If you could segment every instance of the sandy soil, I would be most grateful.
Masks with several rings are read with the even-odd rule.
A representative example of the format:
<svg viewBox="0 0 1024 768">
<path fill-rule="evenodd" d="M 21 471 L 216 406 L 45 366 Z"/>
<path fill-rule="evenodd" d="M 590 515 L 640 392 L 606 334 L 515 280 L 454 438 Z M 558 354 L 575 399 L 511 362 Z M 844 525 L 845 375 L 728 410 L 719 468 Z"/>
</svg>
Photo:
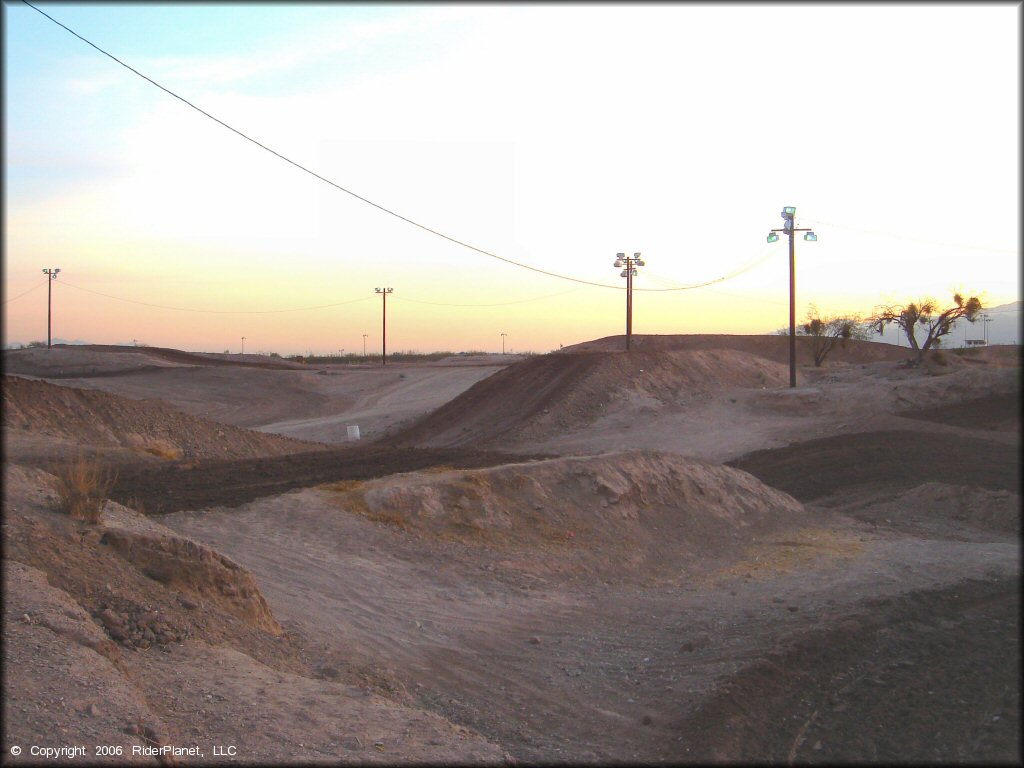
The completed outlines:
<svg viewBox="0 0 1024 768">
<path fill-rule="evenodd" d="M 1020 483 L 1019 348 L 900 366 L 906 349 L 853 345 L 821 369 L 801 366 L 798 389 L 786 388 L 785 340 L 778 337 L 639 337 L 635 353 L 621 354 L 612 338 L 485 372 L 465 366 L 405 372 L 364 371 L 365 377 L 231 367 L 264 386 L 272 373 L 290 376 L 292 412 L 248 395 L 248 415 L 260 423 L 335 440 L 346 416 L 362 408 L 369 425 L 409 397 L 408 420 L 374 442 L 278 456 L 124 463 L 124 489 L 148 490 L 153 501 L 181 492 L 188 502 L 149 519 L 111 501 L 98 528 L 56 515 L 44 473 L 8 464 L 5 476 L 5 670 L 4 747 L 61 736 L 123 744 L 203 744 L 210 763 L 213 744 L 235 744 L 239 762 L 284 761 L 479 762 L 938 761 L 1020 762 Z M 164 399 L 185 381 L 150 372 L 97 377 L 110 392 L 149 377 L 144 397 Z M 190 381 L 209 382 L 211 403 L 229 413 L 228 387 L 200 366 Z M 186 398 L 202 404 L 201 383 Z"/>
</svg>

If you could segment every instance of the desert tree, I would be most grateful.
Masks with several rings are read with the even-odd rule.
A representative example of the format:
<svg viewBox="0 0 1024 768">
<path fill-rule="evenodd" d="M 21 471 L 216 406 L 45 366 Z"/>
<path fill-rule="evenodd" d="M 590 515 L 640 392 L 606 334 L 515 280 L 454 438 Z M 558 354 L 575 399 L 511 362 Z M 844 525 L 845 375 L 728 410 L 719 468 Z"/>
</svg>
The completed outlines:
<svg viewBox="0 0 1024 768">
<path fill-rule="evenodd" d="M 915 365 L 920 363 L 927 351 L 933 346 L 941 345 L 943 337 L 952 332 L 954 322 L 963 318 L 973 323 L 977 315 L 983 308 L 981 300 L 975 296 L 967 298 L 958 292 L 953 294 L 953 306 L 942 309 L 936 299 L 928 298 L 903 305 L 884 305 L 876 308 L 875 314 L 869 321 L 876 333 L 881 334 L 887 324 L 894 323 L 902 330 L 908 339 L 911 348 L 916 351 Z M 923 343 L 918 342 L 916 332 L 920 328 L 926 335 Z"/>
<path fill-rule="evenodd" d="M 868 335 L 863 325 L 863 321 L 859 315 L 843 316 L 822 316 L 814 304 L 810 304 L 807 315 L 807 321 L 797 328 L 798 333 L 810 339 L 815 365 L 819 368 L 827 356 L 837 344 L 844 347 L 849 339 L 865 339 Z"/>
</svg>

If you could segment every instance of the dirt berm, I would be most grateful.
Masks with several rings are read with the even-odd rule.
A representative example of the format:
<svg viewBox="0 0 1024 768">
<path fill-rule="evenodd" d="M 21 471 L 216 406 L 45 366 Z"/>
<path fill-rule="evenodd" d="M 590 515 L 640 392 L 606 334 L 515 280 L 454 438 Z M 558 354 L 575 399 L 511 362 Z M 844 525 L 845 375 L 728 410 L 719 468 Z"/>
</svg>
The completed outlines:
<svg viewBox="0 0 1024 768">
<path fill-rule="evenodd" d="M 724 386 L 748 387 L 779 386 L 786 380 L 783 366 L 752 354 L 730 350 L 614 353 L 562 353 L 529 358 L 482 380 L 461 395 L 393 438 L 395 444 L 437 447 L 473 444 L 487 446 L 518 440 L 540 439 L 581 427 L 612 411 L 629 396 L 651 399 L 663 404 L 679 404 L 692 396 Z"/>
<path fill-rule="evenodd" d="M 119 458 L 159 459 L 232 458 L 255 458 L 315 450 L 320 444 L 243 429 L 185 414 L 160 402 L 139 401 L 98 391 L 61 386 L 17 376 L 3 375 L 3 424 L 6 456 L 9 460 L 20 461 L 43 458 L 56 458 L 76 452 L 83 446 L 117 452 Z"/>
<path fill-rule="evenodd" d="M 614 574 L 642 569 L 645 574 L 700 572 L 706 567 L 720 567 L 766 535 L 805 524 L 808 516 L 801 503 L 740 470 L 668 453 L 639 451 L 583 457 L 560 458 L 471 470 L 429 470 L 361 482 L 352 480 L 322 487 L 337 493 L 336 502 L 342 508 L 417 535 L 451 540 L 508 553 L 518 559 L 505 564 L 514 569 L 522 559 L 543 561 L 548 572 L 580 572 Z"/>
<path fill-rule="evenodd" d="M 499 447 L 514 441 L 542 440 L 587 426 L 632 401 L 646 402 L 654 406 L 684 406 L 691 400 L 725 388 L 775 389 L 788 383 L 788 340 L 778 336 L 699 335 L 695 336 L 636 336 L 629 354 L 623 348 L 623 337 L 610 337 L 519 362 L 483 380 L 393 438 L 396 444 L 434 447 L 468 445 Z M 866 342 L 852 342 L 833 351 L 831 359 L 839 363 L 862 363 L 905 359 L 907 350 Z M 799 339 L 797 361 L 802 365 L 814 362 L 805 339 Z"/>
</svg>

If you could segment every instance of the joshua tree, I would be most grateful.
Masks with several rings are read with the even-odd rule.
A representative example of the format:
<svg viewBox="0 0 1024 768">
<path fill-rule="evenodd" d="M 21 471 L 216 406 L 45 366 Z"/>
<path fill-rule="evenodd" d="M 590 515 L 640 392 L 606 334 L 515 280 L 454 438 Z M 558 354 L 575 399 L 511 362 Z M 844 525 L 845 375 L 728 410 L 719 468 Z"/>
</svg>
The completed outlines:
<svg viewBox="0 0 1024 768">
<path fill-rule="evenodd" d="M 973 323 L 979 312 L 983 309 L 981 300 L 975 296 L 965 299 L 961 293 L 955 293 L 953 297 L 954 306 L 940 310 L 937 300 L 929 298 L 904 305 L 892 305 L 878 307 L 870 322 L 876 332 L 881 334 L 887 324 L 894 323 L 905 333 L 912 349 L 916 351 L 915 365 L 920 363 L 928 349 L 941 344 L 941 338 L 951 332 L 955 321 L 963 317 Z M 919 345 L 915 332 L 918 327 L 926 333 L 924 343 Z"/>
</svg>

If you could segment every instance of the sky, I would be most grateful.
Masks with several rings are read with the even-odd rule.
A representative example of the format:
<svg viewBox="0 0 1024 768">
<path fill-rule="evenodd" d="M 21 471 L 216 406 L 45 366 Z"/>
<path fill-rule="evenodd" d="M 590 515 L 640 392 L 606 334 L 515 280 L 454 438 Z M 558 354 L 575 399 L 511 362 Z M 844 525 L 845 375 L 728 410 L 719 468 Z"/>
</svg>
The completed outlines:
<svg viewBox="0 0 1024 768">
<path fill-rule="evenodd" d="M 871 314 L 875 307 L 931 296 L 947 302 L 957 289 L 994 306 L 1020 300 L 1020 4 L 506 4 L 32 4 L 165 89 L 161 90 L 21 2 L 4 2 L 4 344 L 47 339 L 46 267 L 62 269 L 52 286 L 53 337 L 209 351 L 301 353 L 380 352 L 385 308 L 376 288 L 393 287 L 386 304 L 387 351 L 527 351 L 542 352 L 625 331 L 625 281 L 613 263 L 618 252 L 643 254 L 633 294 L 633 333 L 770 333 L 789 323 L 788 241 L 765 242 L 785 206 L 796 206 L 796 227 L 813 227 L 818 242 L 796 241 L 796 314 Z"/>
</svg>

